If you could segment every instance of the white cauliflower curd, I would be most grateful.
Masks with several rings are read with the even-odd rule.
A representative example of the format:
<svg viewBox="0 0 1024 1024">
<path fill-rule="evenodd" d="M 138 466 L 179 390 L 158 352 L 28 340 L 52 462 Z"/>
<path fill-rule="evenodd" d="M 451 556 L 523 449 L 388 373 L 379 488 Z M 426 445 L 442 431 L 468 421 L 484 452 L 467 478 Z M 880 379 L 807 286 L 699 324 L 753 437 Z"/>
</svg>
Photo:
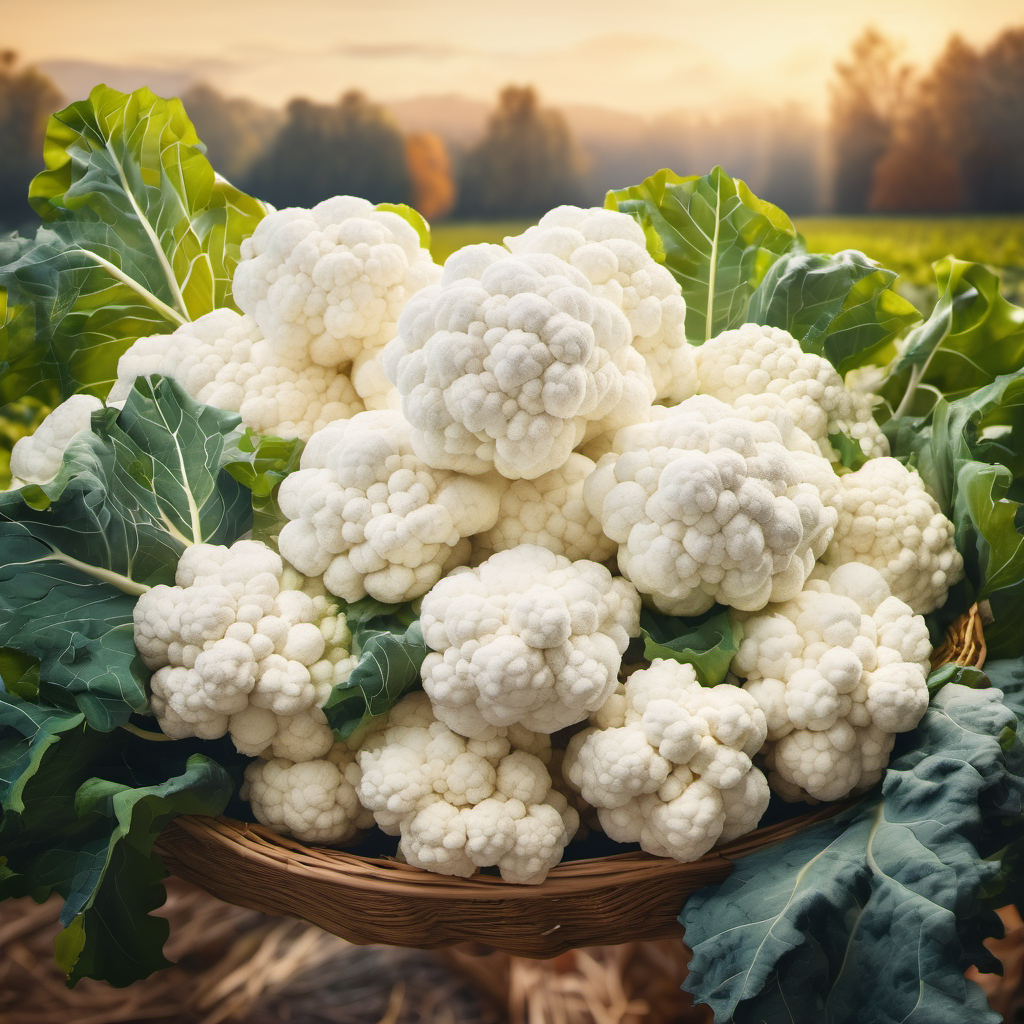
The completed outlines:
<svg viewBox="0 0 1024 1024">
<path fill-rule="evenodd" d="M 896 734 L 914 728 L 927 708 L 930 641 L 925 621 L 891 593 L 885 579 L 872 567 L 851 562 L 831 570 L 819 568 L 800 594 L 785 603 L 771 605 L 761 613 L 742 617 L 743 640 L 730 668 L 766 714 L 769 741 L 764 751 L 771 784 L 785 799 L 835 800 L 876 783 L 886 765 Z"/>
<path fill-rule="evenodd" d="M 692 666 L 656 658 L 649 668 L 634 672 L 591 720 L 595 725 L 571 738 L 562 767 L 565 777 L 597 811 L 603 829 L 614 841 L 639 843 L 649 853 L 686 862 L 702 856 L 717 843 L 734 839 L 755 828 L 771 796 L 764 775 L 751 762 L 766 737 L 765 716 L 752 696 L 734 685 L 700 686 Z"/>
<path fill-rule="evenodd" d="M 494 469 L 510 479 L 535 478 L 562 466 L 581 441 L 613 428 L 645 419 L 656 392 L 642 356 L 631 346 L 632 330 L 624 314 L 614 303 L 597 295 L 583 273 L 551 254 L 512 255 L 497 245 L 477 245 L 460 250 L 447 260 L 440 284 L 417 293 L 402 312 L 397 336 L 384 351 L 383 368 L 402 396 L 402 410 L 413 427 L 413 443 L 418 455 L 431 466 L 476 474 Z"/>
<path fill-rule="evenodd" d="M 469 561 L 471 536 L 496 525 L 502 486 L 496 474 L 476 477 L 429 467 L 415 454 L 410 438 L 411 428 L 398 412 L 384 410 L 363 413 L 314 435 L 301 456 L 300 469 L 281 482 L 279 506 L 289 521 L 281 530 L 279 544 L 282 555 L 306 576 L 322 576 L 327 590 L 350 602 L 368 594 L 387 603 L 400 603 L 425 594 L 451 567 Z"/>
<path fill-rule="evenodd" d="M 537 224 L 519 235 L 504 238 L 505 245 L 515 254 L 551 253 L 581 271 L 592 285 L 594 294 L 610 300 L 623 311 L 630 323 L 633 346 L 644 358 L 655 385 L 657 399 L 675 403 L 693 395 L 697 389 L 694 350 L 685 339 L 686 305 L 678 283 L 667 268 L 656 262 L 647 250 L 643 228 L 629 215 L 601 208 L 582 209 L 574 206 L 560 206 L 546 213 Z"/>
<path fill-rule="evenodd" d="M 521 544 L 538 545 L 574 561 L 582 559 L 603 562 L 615 553 L 616 545 L 602 531 L 600 522 L 587 508 L 583 495 L 585 480 L 595 468 L 594 461 L 579 453 L 572 453 L 564 465 L 535 479 L 511 481 L 501 496 L 498 517 L 494 527 L 472 537 L 472 561 L 477 564 L 497 552 L 513 548 Z"/>
<path fill-rule="evenodd" d="M 355 752 L 343 743 L 335 743 L 323 757 L 297 763 L 282 757 L 254 761 L 247 766 L 240 796 L 249 802 L 257 820 L 277 832 L 310 842 L 325 843 L 345 843 L 359 831 L 373 826 L 373 815 L 360 805 L 357 793 L 360 774 Z"/>
<path fill-rule="evenodd" d="M 358 792 L 362 805 L 373 812 L 378 825 L 388 834 L 401 836 L 399 852 L 409 863 L 438 873 L 468 877 L 481 867 L 497 866 L 505 881 L 530 884 L 542 882 L 578 828 L 578 814 L 554 787 L 543 760 L 531 751 L 543 749 L 544 743 L 522 729 L 492 729 L 487 739 L 466 739 L 436 720 L 426 695 L 418 692 L 405 698 L 391 710 L 386 727 L 369 735 L 358 754 L 361 773 Z"/>
<path fill-rule="evenodd" d="M 333 744 L 333 734 L 321 709 L 333 686 L 346 680 L 354 664 L 349 654 L 350 636 L 345 620 L 326 599 L 291 587 L 280 556 L 262 543 L 242 539 L 229 548 L 201 543 L 187 548 L 178 562 L 175 586 L 156 586 L 140 597 L 134 611 L 134 640 L 144 662 L 153 671 L 150 704 L 163 732 L 174 738 L 194 736 L 209 740 L 229 733 L 241 753 L 280 756 L 296 761 L 321 757 Z"/>
<path fill-rule="evenodd" d="M 118 379 L 111 391 L 108 401 L 124 401 L 138 376 L 159 374 L 176 379 L 190 396 L 206 404 L 241 414 L 243 424 L 259 432 L 305 439 L 331 422 L 363 412 L 364 406 L 347 375 L 335 367 L 320 367 L 301 352 L 284 359 L 263 336 L 254 319 L 225 308 L 215 310 L 179 328 L 172 333 L 140 338 L 122 356 L 118 364 Z"/>
<path fill-rule="evenodd" d="M 919 474 L 893 458 L 872 459 L 858 470 L 840 478 L 838 525 L 822 560 L 829 566 L 858 561 L 879 570 L 895 597 L 906 602 L 917 614 L 924 614 L 944 605 L 950 587 L 963 577 L 963 559 L 955 546 L 954 525 L 941 511 L 934 497 L 928 493 Z"/>
<path fill-rule="evenodd" d="M 872 397 L 864 393 L 848 390 L 835 367 L 822 356 L 803 352 L 798 341 L 784 329 L 745 323 L 741 328 L 724 332 L 696 349 L 696 364 L 701 392 L 732 404 L 744 396 L 777 395 L 796 425 L 815 441 L 823 454 L 832 461 L 839 460 L 828 439 L 830 433 L 842 433 L 856 441 L 865 455 L 874 458 L 890 454 L 888 444 L 872 415 Z"/>
<path fill-rule="evenodd" d="M 494 555 L 475 570 L 458 568 L 434 587 L 422 601 L 421 620 L 425 642 L 432 650 L 422 665 L 423 684 L 438 719 L 463 736 L 486 737 L 496 728 L 519 724 L 530 730 L 549 734 L 581 721 L 603 704 L 614 689 L 619 666 L 630 636 L 639 634 L 640 598 L 633 586 L 596 563 L 583 560 L 573 562 L 537 546 L 525 545 Z"/>
<path fill-rule="evenodd" d="M 11 486 L 15 488 L 30 484 L 44 484 L 55 478 L 60 469 L 66 450 L 77 434 L 90 429 L 92 413 L 104 407 L 104 403 L 98 398 L 87 395 L 73 395 L 51 411 L 31 435 L 19 439 L 14 445 L 10 455 Z"/>
<path fill-rule="evenodd" d="M 709 396 L 696 396 L 665 412 L 657 420 L 621 429 L 615 436 L 614 450 L 603 457 L 583 488 L 587 507 L 600 519 L 605 534 L 617 543 L 620 572 L 663 613 L 696 616 L 717 602 L 748 611 L 797 595 L 830 540 L 838 517 L 831 503 L 836 485 L 835 474 L 804 433 L 789 426 L 785 435 L 772 420 L 752 421 L 741 412 Z"/>
</svg>

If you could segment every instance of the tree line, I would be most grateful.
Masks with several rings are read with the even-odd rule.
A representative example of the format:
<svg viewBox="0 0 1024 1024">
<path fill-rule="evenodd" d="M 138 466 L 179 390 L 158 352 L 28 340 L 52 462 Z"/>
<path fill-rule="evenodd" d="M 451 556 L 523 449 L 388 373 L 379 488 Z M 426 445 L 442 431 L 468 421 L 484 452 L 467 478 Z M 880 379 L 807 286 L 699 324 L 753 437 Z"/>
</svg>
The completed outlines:
<svg viewBox="0 0 1024 1024">
<path fill-rule="evenodd" d="M 975 49 L 954 35 L 932 67 L 920 73 L 901 60 L 899 45 L 872 27 L 855 40 L 847 58 L 837 63 L 830 87 L 830 121 L 821 127 L 795 106 L 716 118 L 668 116 L 652 121 L 642 136 L 620 145 L 614 135 L 576 139 L 564 113 L 544 105 L 531 86 L 510 85 L 501 90 L 481 137 L 469 146 L 450 142 L 431 132 L 403 132 L 386 108 L 353 89 L 331 104 L 296 98 L 281 112 L 223 95 L 205 84 L 192 88 L 182 98 L 215 167 L 235 183 L 279 207 L 312 204 L 333 194 L 357 194 L 376 202 L 409 202 L 431 219 L 453 216 L 469 219 L 530 218 L 560 203 L 599 204 L 606 189 L 631 183 L 665 165 L 683 173 L 704 173 L 716 162 L 747 181 L 757 193 L 795 214 L 829 210 L 848 212 L 1024 211 L 1024 28 L 1007 29 L 986 47 Z M 36 68 L 20 66 L 14 52 L 0 52 L 0 224 L 16 226 L 32 219 L 25 197 L 30 177 L 40 169 L 45 118 L 65 102 L 54 83 Z"/>
</svg>

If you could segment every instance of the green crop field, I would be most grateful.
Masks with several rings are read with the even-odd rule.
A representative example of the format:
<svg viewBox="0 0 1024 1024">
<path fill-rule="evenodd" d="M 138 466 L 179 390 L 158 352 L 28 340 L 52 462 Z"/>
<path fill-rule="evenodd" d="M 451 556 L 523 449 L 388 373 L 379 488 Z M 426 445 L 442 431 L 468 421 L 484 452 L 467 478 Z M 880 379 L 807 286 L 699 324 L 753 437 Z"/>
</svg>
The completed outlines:
<svg viewBox="0 0 1024 1024">
<path fill-rule="evenodd" d="M 925 307 L 933 297 L 931 263 L 949 254 L 968 260 L 989 264 L 1003 272 L 1004 292 L 1018 303 L 1024 301 L 1024 216 L 1005 215 L 985 217 L 812 217 L 795 219 L 796 228 L 805 236 L 808 249 L 815 252 L 834 252 L 844 249 L 858 249 L 901 275 L 901 290 L 913 301 Z M 451 222 L 434 225 L 432 251 L 435 259 L 440 262 L 461 246 L 478 242 L 501 242 L 506 235 L 519 233 L 529 226 L 529 221 L 502 221 L 498 222 Z"/>
</svg>

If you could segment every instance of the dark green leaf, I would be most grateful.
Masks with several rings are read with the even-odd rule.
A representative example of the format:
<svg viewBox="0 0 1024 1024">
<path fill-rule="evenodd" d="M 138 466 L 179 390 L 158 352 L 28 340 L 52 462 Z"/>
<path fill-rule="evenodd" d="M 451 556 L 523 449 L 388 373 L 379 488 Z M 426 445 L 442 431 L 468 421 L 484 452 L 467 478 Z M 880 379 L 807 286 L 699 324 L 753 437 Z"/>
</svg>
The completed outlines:
<svg viewBox="0 0 1024 1024">
<path fill-rule="evenodd" d="M 1019 719 L 996 690 L 971 690 L 949 684 L 938 693 L 903 755 L 891 764 L 881 788 L 836 817 L 738 861 L 729 880 L 690 896 L 680 918 L 694 953 L 686 988 L 715 1009 L 716 1019 L 744 1024 L 763 1021 L 814 1021 L 823 1024 L 934 1024 L 939 1021 L 999 1024 L 978 987 L 964 980 L 963 972 L 972 962 L 992 970 L 993 959 L 981 942 L 999 927 L 981 900 L 982 890 L 998 876 L 999 864 L 980 849 L 987 823 L 1020 816 L 1024 808 L 1024 750 Z"/>
<path fill-rule="evenodd" d="M 253 522 L 252 539 L 260 540 L 276 549 L 278 536 L 285 520 L 277 502 L 278 486 L 286 476 L 297 469 L 305 443 L 297 438 L 281 438 L 273 436 L 263 436 L 248 428 L 225 453 L 223 467 L 231 476 L 252 492 Z"/>
<path fill-rule="evenodd" d="M 727 609 L 717 606 L 702 616 L 694 618 L 684 618 L 666 615 L 642 608 L 640 621 L 645 657 L 649 660 L 664 658 L 692 665 L 701 684 L 709 687 L 724 682 L 731 662 L 738 650 L 743 635 L 742 624 L 729 618 Z"/>
<path fill-rule="evenodd" d="M 34 869 L 66 897 L 62 921 L 67 929 L 57 938 L 58 962 L 72 984 L 84 977 L 98 978 L 123 987 L 169 964 L 160 951 L 170 929 L 166 919 L 149 916 L 166 898 L 161 883 L 166 873 L 159 858 L 152 853 L 153 844 L 165 825 L 178 814 L 218 815 L 224 809 L 234 786 L 225 769 L 198 753 L 189 757 L 180 774 L 158 784 L 141 787 L 95 778 L 82 784 L 75 800 L 78 816 L 106 834 L 82 845 L 68 843 L 55 848 L 38 859 Z"/>
<path fill-rule="evenodd" d="M 898 416 L 927 414 L 940 395 L 951 401 L 992 383 L 1000 375 L 1012 373 L 1024 367 L 1024 309 L 1009 302 L 999 293 L 999 277 L 984 266 L 948 257 L 934 264 L 939 298 L 929 319 L 910 332 L 901 356 L 892 368 L 892 378 L 883 391 Z"/>
<path fill-rule="evenodd" d="M 32 183 L 29 200 L 47 222 L 32 246 L 7 244 L 2 250 L 11 265 L 0 268 L 0 326 L 0 407 L 30 394 L 51 406 L 78 391 L 105 396 L 115 375 L 118 357 L 139 337 L 167 332 L 218 307 L 232 306 L 231 281 L 243 239 L 251 234 L 265 213 L 264 206 L 216 176 L 179 100 L 163 100 L 145 89 L 128 94 L 98 85 L 88 97 L 55 114 L 49 122 L 44 151 L 46 168 Z"/>
<path fill-rule="evenodd" d="M 39 678 L 39 660 L 12 648 L 0 648 L 0 692 L 6 691 L 28 700 L 33 700 L 38 696 Z"/>
<path fill-rule="evenodd" d="M 80 434 L 68 449 L 57 479 L 36 490 L 47 499 L 40 509 L 29 504 L 34 489 L 0 494 L 0 644 L 40 659 L 40 698 L 54 705 L 83 710 L 91 726 L 106 731 L 145 707 L 144 671 L 134 646 L 132 616 L 136 598 L 152 584 L 173 583 L 177 560 L 188 542 L 233 543 L 251 524 L 249 493 L 219 468 L 228 434 L 239 417 L 195 403 L 173 380 L 142 378 L 120 414 L 109 408 L 94 415 L 93 431 Z"/>
<path fill-rule="evenodd" d="M 797 235 L 792 223 L 780 209 L 755 197 L 743 181 L 731 178 L 718 166 L 707 175 L 682 177 L 665 168 L 636 186 L 609 192 L 605 206 L 632 215 L 644 229 L 650 253 L 670 270 L 680 284 L 687 305 L 686 332 L 689 341 L 700 344 L 723 331 L 746 323 L 749 300 L 773 263 L 796 242 Z"/>
<path fill-rule="evenodd" d="M 854 471 L 861 468 L 869 459 L 858 442 L 844 433 L 838 432 L 827 434 L 829 443 L 839 456 L 839 461 L 842 466 Z"/>
<path fill-rule="evenodd" d="M 750 322 L 783 328 L 800 340 L 803 350 L 827 357 L 841 373 L 869 361 L 881 361 L 882 354 L 903 329 L 921 318 L 915 308 L 891 289 L 897 275 L 855 250 L 845 250 L 833 255 L 809 254 L 799 246 L 785 253 L 772 265 L 751 298 L 747 316 Z"/>
<path fill-rule="evenodd" d="M 932 671 L 929 675 L 927 681 L 929 692 L 933 695 L 950 683 L 955 683 L 973 688 L 984 688 L 990 685 L 989 678 L 985 671 L 970 665 L 962 665 L 954 663 L 947 663 Z"/>
<path fill-rule="evenodd" d="M 403 629 L 396 621 L 394 630 L 363 627 L 353 630 L 354 650 L 358 655 L 358 662 L 346 683 L 335 687 L 323 710 L 339 738 L 346 739 L 366 718 L 386 712 L 405 694 L 416 688 L 419 681 L 419 671 L 427 652 L 420 625 L 417 621 Z M 373 620 L 378 624 L 383 620 Z"/>
</svg>

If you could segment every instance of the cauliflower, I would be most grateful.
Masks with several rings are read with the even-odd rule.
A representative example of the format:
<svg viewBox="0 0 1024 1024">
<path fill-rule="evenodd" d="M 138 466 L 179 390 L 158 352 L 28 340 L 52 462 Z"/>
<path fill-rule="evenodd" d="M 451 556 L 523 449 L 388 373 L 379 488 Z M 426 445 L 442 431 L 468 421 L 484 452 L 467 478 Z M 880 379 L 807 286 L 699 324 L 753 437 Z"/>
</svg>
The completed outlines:
<svg viewBox="0 0 1024 1024">
<path fill-rule="evenodd" d="M 597 724 L 571 738 L 562 768 L 567 778 L 587 802 L 597 807 L 602 828 L 617 842 L 637 842 L 649 853 L 686 862 L 700 857 L 718 842 L 727 842 L 755 828 L 771 795 L 763 773 L 751 763 L 766 737 L 765 716 L 751 695 L 728 683 L 705 689 L 698 682 L 692 666 L 655 658 L 650 668 L 633 673 L 592 720 Z"/>
<path fill-rule="evenodd" d="M 471 535 L 494 527 L 498 514 L 501 486 L 496 475 L 475 477 L 427 467 L 414 453 L 410 438 L 411 428 L 397 411 L 364 412 L 314 435 L 301 456 L 300 469 L 282 481 L 278 499 L 283 514 L 290 520 L 281 530 L 279 544 L 281 554 L 305 576 L 322 576 L 326 589 L 350 602 L 369 594 L 387 603 L 400 603 L 426 593 L 452 566 L 469 561 Z"/>
<path fill-rule="evenodd" d="M 511 482 L 501 497 L 497 522 L 492 528 L 472 538 L 472 561 L 477 565 L 496 552 L 510 549 L 522 544 L 538 545 L 575 561 L 581 559 L 603 562 L 615 553 L 617 545 L 603 534 L 600 523 L 588 510 L 583 498 L 584 482 L 595 467 L 593 460 L 574 452 L 563 466 L 531 481 L 522 479 Z"/>
<path fill-rule="evenodd" d="M 240 309 L 251 315 L 281 360 L 309 359 L 316 366 L 334 369 L 350 363 L 372 361 L 394 335 L 399 315 L 412 294 L 440 279 L 441 269 L 421 245 L 416 230 L 397 213 L 379 210 L 364 199 L 342 195 L 324 201 L 309 209 L 291 208 L 272 213 L 262 220 L 251 237 L 244 241 L 233 281 L 233 295 Z M 353 378 L 360 395 L 379 409 L 387 406 L 387 396 L 380 394 L 380 376 L 372 371 L 366 375 L 356 372 Z"/>
<path fill-rule="evenodd" d="M 874 458 L 889 455 L 888 444 L 872 415 L 872 397 L 867 394 L 848 390 L 839 374 L 830 362 L 822 356 L 803 352 L 798 341 L 781 328 L 745 324 L 740 328 L 723 332 L 696 350 L 696 362 L 700 391 L 731 404 L 742 396 L 777 395 L 796 425 L 815 441 L 825 457 L 834 462 L 839 458 L 827 438 L 830 433 L 843 433 L 855 440 L 867 457 Z"/>
<path fill-rule="evenodd" d="M 893 458 L 881 458 L 868 461 L 861 469 L 840 478 L 839 519 L 836 530 L 823 558 L 824 564 L 837 565 L 849 562 L 859 562 L 872 566 L 880 572 L 896 597 L 910 605 L 915 613 L 924 614 L 942 606 L 945 602 L 949 588 L 963 577 L 963 558 L 955 547 L 953 523 L 942 513 L 936 501 L 926 490 L 919 474 Z"/>
<path fill-rule="evenodd" d="M 874 784 L 881 776 L 897 734 L 915 727 L 927 708 L 930 643 L 926 624 L 907 604 L 892 595 L 882 575 L 869 566 L 850 562 L 830 570 L 819 568 L 798 597 L 743 618 L 743 640 L 730 668 L 766 714 L 769 743 L 764 751 L 772 785 L 785 799 L 835 800 Z"/>
<path fill-rule="evenodd" d="M 178 562 L 175 586 L 156 586 L 140 597 L 134 612 L 134 641 L 147 667 L 154 671 L 151 682 L 151 707 L 163 731 L 174 738 L 193 736 L 211 740 L 230 732 L 238 750 L 251 756 L 265 751 L 297 761 L 320 757 L 330 749 L 334 737 L 321 710 L 334 685 L 345 681 L 355 662 L 349 654 L 350 636 L 344 619 L 324 596 L 281 586 L 287 579 L 281 557 L 261 542 L 241 540 L 229 548 L 201 543 L 187 548 Z"/>
<path fill-rule="evenodd" d="M 417 692 L 403 699 L 391 712 L 386 728 L 369 736 L 359 752 L 359 798 L 385 832 L 401 836 L 399 851 L 409 863 L 439 873 L 469 877 L 480 867 L 497 866 L 504 880 L 524 884 L 538 884 L 561 858 L 564 848 L 578 827 L 578 814 L 555 788 L 541 758 L 518 747 L 524 744 L 536 749 L 537 739 L 514 729 L 492 729 L 487 739 L 465 739 L 435 719 L 427 695 Z"/>
<path fill-rule="evenodd" d="M 691 396 L 697 389 L 694 349 L 685 340 L 686 307 L 679 285 L 667 268 L 658 263 L 648 254 L 643 228 L 629 215 L 601 208 L 582 209 L 574 206 L 561 206 L 545 214 L 537 225 L 520 235 L 505 238 L 505 244 L 514 254 L 552 253 L 581 271 L 592 285 L 594 294 L 609 299 L 625 313 L 632 331 L 633 345 L 644 358 L 656 389 L 656 399 L 675 403 Z"/>
<path fill-rule="evenodd" d="M 311 434 L 338 419 L 350 417 L 365 408 L 347 376 L 335 369 L 317 366 L 301 354 L 285 361 L 262 336 L 254 320 L 228 309 L 217 309 L 177 329 L 174 333 L 141 338 L 128 349 L 118 362 L 118 379 L 110 394 L 110 400 L 126 399 L 138 375 L 159 374 L 175 378 L 192 397 L 209 405 L 240 413 L 244 425 L 260 432 L 308 439 Z"/>
<path fill-rule="evenodd" d="M 431 649 L 422 666 L 423 687 L 433 703 L 436 717 L 455 732 L 472 737 L 487 737 L 496 728 L 518 723 L 533 731 L 551 733 L 581 721 L 603 704 L 614 689 L 619 666 L 630 636 L 639 634 L 640 598 L 633 586 L 597 563 L 583 560 L 574 562 L 538 546 L 525 545 L 494 555 L 475 570 L 458 568 L 432 588 L 422 602 L 421 621 L 425 643 Z"/>
<path fill-rule="evenodd" d="M 104 403 L 99 399 L 88 395 L 73 395 L 51 411 L 31 435 L 19 439 L 14 445 L 10 455 L 11 486 L 15 488 L 30 484 L 43 484 L 53 479 L 59 471 L 67 448 L 78 433 L 90 429 L 92 413 L 104 407 Z"/>
<path fill-rule="evenodd" d="M 335 743 L 324 757 L 298 762 L 282 757 L 254 761 L 247 766 L 240 796 L 249 801 L 256 819 L 276 832 L 310 842 L 341 844 L 352 838 L 358 830 L 372 827 L 373 814 L 361 807 L 356 793 L 360 774 L 354 753 L 343 743 Z"/>
<path fill-rule="evenodd" d="M 625 315 L 611 301 L 595 295 L 588 279 L 578 270 L 551 254 L 511 255 L 499 246 L 481 245 L 458 250 L 446 263 L 441 283 L 417 293 L 400 316 L 398 336 L 385 348 L 383 368 L 402 395 L 402 410 L 413 427 L 413 444 L 418 455 L 431 466 L 476 474 L 496 469 L 509 479 L 536 478 L 562 466 L 578 444 L 611 428 L 645 419 L 654 396 L 654 387 L 642 357 L 630 344 L 632 333 Z"/>
<path fill-rule="evenodd" d="M 785 432 L 772 420 L 754 421 L 714 398 L 696 395 L 651 422 L 621 429 L 616 436 L 614 452 L 604 455 L 583 488 L 587 507 L 600 518 L 605 534 L 619 544 L 618 562 L 621 572 L 661 611 L 676 615 L 698 615 L 717 601 L 747 611 L 797 595 L 832 535 L 838 516 L 831 504 L 837 484 L 835 474 L 804 433 L 790 426 Z"/>
</svg>

